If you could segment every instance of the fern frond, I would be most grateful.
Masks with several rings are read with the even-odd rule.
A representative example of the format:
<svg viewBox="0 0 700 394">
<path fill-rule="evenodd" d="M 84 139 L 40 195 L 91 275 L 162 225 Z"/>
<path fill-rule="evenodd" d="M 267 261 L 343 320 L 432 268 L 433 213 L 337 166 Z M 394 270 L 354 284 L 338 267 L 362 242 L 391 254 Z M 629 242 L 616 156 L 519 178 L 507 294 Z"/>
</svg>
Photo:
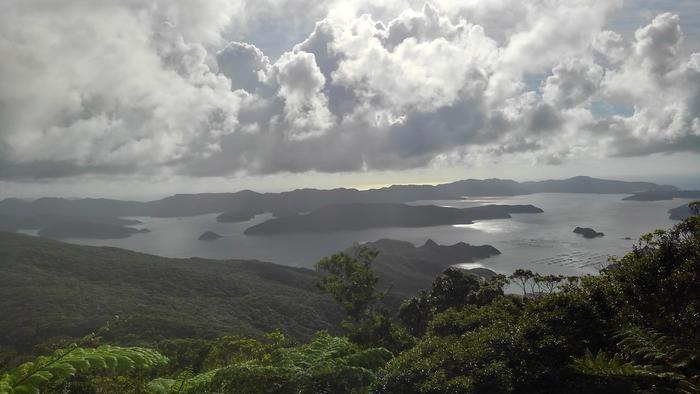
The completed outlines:
<svg viewBox="0 0 700 394">
<path fill-rule="evenodd" d="M 632 327 L 620 332 L 617 336 L 619 340 L 618 345 L 624 354 L 628 355 L 632 359 L 641 363 L 662 366 L 668 369 L 676 370 L 686 367 L 699 358 L 698 352 L 687 348 L 678 343 L 672 338 L 650 329 L 644 329 L 637 327 Z"/>
<path fill-rule="evenodd" d="M 617 355 L 610 356 L 606 353 L 600 350 L 595 356 L 588 349 L 584 356 L 573 360 L 572 367 L 581 374 L 611 377 L 622 377 L 643 376 L 660 377 L 659 372 L 645 366 L 641 366 L 622 361 Z"/>
<path fill-rule="evenodd" d="M 39 389 L 46 383 L 74 376 L 79 373 L 93 373 L 107 371 L 117 373 L 122 373 L 134 369 L 143 369 L 167 363 L 168 359 L 156 351 L 151 349 L 135 347 L 121 347 L 105 345 L 95 348 L 84 348 L 76 347 L 58 350 L 51 356 L 42 356 L 33 361 L 25 363 L 7 373 L 0 378 L 0 394 L 39 393 Z"/>
<path fill-rule="evenodd" d="M 218 368 L 213 370 L 192 376 L 180 376 L 176 379 L 158 378 L 151 381 L 146 385 L 146 392 L 150 394 L 171 394 L 175 393 L 180 394 L 193 394 L 207 392 L 207 388 L 211 383 L 215 375 L 224 368 Z"/>
</svg>

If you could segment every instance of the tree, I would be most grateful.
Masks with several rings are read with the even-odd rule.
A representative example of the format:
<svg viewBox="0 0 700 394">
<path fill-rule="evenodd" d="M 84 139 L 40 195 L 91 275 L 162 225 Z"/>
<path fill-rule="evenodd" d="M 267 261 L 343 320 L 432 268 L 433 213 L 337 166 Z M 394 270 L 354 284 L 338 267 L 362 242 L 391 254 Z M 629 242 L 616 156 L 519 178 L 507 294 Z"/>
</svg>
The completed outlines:
<svg viewBox="0 0 700 394">
<path fill-rule="evenodd" d="M 527 286 L 530 281 L 536 276 L 531 270 L 517 269 L 513 274 L 507 277 L 512 281 L 516 283 L 523 291 L 523 297 L 527 297 Z"/>
<path fill-rule="evenodd" d="M 376 285 L 379 277 L 371 270 L 371 263 L 378 254 L 376 250 L 366 247 L 359 247 L 355 252 L 355 257 L 344 253 L 340 253 L 324 258 L 316 264 L 317 271 L 327 273 L 320 279 L 319 288 L 332 295 L 335 300 L 343 307 L 350 318 L 357 322 L 372 313 L 378 301 L 382 299 L 386 292 L 376 292 Z"/>
<path fill-rule="evenodd" d="M 457 308 L 469 305 L 486 305 L 503 296 L 503 288 L 507 282 L 505 275 L 496 275 L 488 280 L 481 280 L 475 276 L 459 268 L 449 267 L 435 279 L 429 291 L 422 291 L 416 296 L 404 301 L 399 310 L 399 319 L 413 336 L 423 336 L 429 322 L 435 314 L 451 308 Z"/>
<path fill-rule="evenodd" d="M 560 275 L 552 275 L 554 274 L 547 275 L 543 275 L 535 274 L 534 281 L 537 285 L 539 291 L 547 294 L 551 294 L 564 279 L 564 277 Z"/>
<path fill-rule="evenodd" d="M 482 288 L 480 282 L 474 275 L 468 274 L 459 268 L 449 267 L 440 275 L 435 279 L 432 285 L 430 296 L 432 306 L 438 311 L 442 311 L 449 308 L 463 305 L 475 302 L 476 293 Z"/>
<path fill-rule="evenodd" d="M 414 336 L 422 336 L 426 330 L 428 321 L 432 318 L 433 308 L 429 295 L 426 291 L 422 291 L 416 296 L 405 300 L 399 308 L 398 317 L 401 322 L 407 329 L 410 334 Z"/>
<path fill-rule="evenodd" d="M 336 301 L 344 308 L 349 318 L 342 322 L 343 327 L 352 341 L 363 346 L 372 347 L 382 347 L 394 351 L 399 351 L 406 347 L 410 339 L 403 328 L 394 324 L 387 311 L 380 302 L 389 290 L 379 292 L 375 289 L 379 278 L 372 270 L 371 265 L 378 252 L 368 247 L 357 247 L 354 257 L 343 252 L 322 259 L 316 266 L 317 270 L 326 273 L 321 279 L 319 283 L 320 288 L 333 296 Z"/>
</svg>

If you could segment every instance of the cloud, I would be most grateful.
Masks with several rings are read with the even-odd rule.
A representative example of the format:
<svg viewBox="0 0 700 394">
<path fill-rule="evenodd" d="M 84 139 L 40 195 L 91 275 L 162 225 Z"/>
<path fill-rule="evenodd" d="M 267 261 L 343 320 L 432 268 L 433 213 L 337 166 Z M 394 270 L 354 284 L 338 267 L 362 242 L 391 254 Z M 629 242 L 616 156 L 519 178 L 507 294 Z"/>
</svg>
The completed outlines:
<svg viewBox="0 0 700 394">
<path fill-rule="evenodd" d="M 331 172 L 417 168 L 487 154 L 494 158 L 523 154 L 536 162 L 557 164 L 576 157 L 627 156 L 700 149 L 700 54 L 686 54 L 679 16 L 667 13 L 655 17 L 629 40 L 606 27 L 608 18 L 621 6 L 619 1 L 581 0 L 514 1 L 510 0 L 418 3 L 400 0 L 383 2 L 336 0 L 322 3 L 299 0 L 267 0 L 255 3 L 230 0 L 201 1 L 145 1 L 109 2 L 76 1 L 61 7 L 40 1 L 11 1 L 0 4 L 0 55 L 4 60 L 0 75 L 0 178 L 66 177 L 82 174 L 129 174 L 174 173 L 196 176 L 316 171 Z M 311 33 L 273 60 L 246 38 L 272 20 L 287 26 L 307 26 Z M 595 112 L 595 103 L 618 103 L 634 109 L 631 114 Z M 525 81 L 534 74 L 542 77 L 539 89 L 533 90 Z"/>
<path fill-rule="evenodd" d="M 635 39 L 632 45 L 633 53 L 618 69 L 609 71 L 603 82 L 601 94 L 616 99 L 622 100 L 634 105 L 634 112 L 630 117 L 615 116 L 610 119 L 600 119 L 593 128 L 612 141 L 608 147 L 611 155 L 630 156 L 661 152 L 688 151 L 697 151 L 700 146 L 700 131 L 697 127 L 700 117 L 700 52 L 687 57 L 680 51 L 683 38 L 680 27 L 680 18 L 676 15 L 666 13 L 659 15 L 648 25 L 636 30 Z"/>
<path fill-rule="evenodd" d="M 587 104 L 592 96 L 598 91 L 600 83 L 603 77 L 603 69 L 599 66 L 593 63 L 587 63 L 578 59 L 572 59 L 556 66 L 552 70 L 552 75 L 547 78 L 543 83 L 542 89 L 544 101 L 557 107 L 567 109 Z"/>
<path fill-rule="evenodd" d="M 250 93 L 255 93 L 257 89 L 263 85 L 262 79 L 270 67 L 269 59 L 264 55 L 262 51 L 253 45 L 239 42 L 229 42 L 224 48 L 217 52 L 216 57 L 219 72 L 228 78 L 231 82 L 231 90 L 243 89 Z"/>
</svg>

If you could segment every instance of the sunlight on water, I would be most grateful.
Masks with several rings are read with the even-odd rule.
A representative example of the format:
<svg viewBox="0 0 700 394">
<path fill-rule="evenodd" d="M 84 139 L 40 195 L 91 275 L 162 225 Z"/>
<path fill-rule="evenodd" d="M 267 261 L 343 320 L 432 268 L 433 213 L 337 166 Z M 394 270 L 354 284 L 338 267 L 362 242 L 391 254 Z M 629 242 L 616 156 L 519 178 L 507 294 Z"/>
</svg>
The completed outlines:
<svg viewBox="0 0 700 394">
<path fill-rule="evenodd" d="M 471 229 L 483 232 L 490 234 L 497 234 L 511 232 L 521 227 L 518 223 L 507 219 L 497 219 L 499 220 L 478 221 L 471 224 L 461 224 L 453 225 L 453 227 Z"/>
<path fill-rule="evenodd" d="M 463 269 L 467 269 L 484 268 L 488 268 L 482 264 L 476 263 L 463 263 L 461 264 L 456 264 L 455 266 L 460 268 Z"/>
</svg>

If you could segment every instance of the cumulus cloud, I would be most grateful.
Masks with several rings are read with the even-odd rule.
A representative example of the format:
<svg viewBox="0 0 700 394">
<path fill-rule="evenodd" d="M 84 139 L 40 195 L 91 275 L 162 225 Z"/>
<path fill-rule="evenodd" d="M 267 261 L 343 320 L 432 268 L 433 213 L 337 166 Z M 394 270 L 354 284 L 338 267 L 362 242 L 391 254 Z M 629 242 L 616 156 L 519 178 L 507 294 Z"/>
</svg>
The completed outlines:
<svg viewBox="0 0 700 394">
<path fill-rule="evenodd" d="M 624 156 L 687 150 L 697 151 L 700 146 L 700 134 L 697 127 L 700 116 L 700 107 L 698 103 L 700 99 L 700 52 L 685 57 L 680 49 L 683 38 L 680 26 L 680 17 L 672 14 L 660 14 L 648 25 L 636 30 L 635 41 L 632 46 L 633 54 L 622 65 L 619 69 L 611 70 L 605 77 L 601 94 L 628 102 L 634 105 L 634 112 L 630 117 L 615 116 L 609 119 L 601 119 L 594 126 L 604 137 L 612 142 L 607 146 L 611 154 Z"/>
<path fill-rule="evenodd" d="M 0 178 L 35 178 L 93 174 L 172 172 L 196 176 L 314 171 L 327 172 L 416 168 L 446 161 L 468 161 L 470 155 L 526 155 L 540 163 L 559 164 L 572 157 L 621 156 L 700 149 L 700 54 L 686 54 L 679 15 L 661 13 L 628 40 L 605 26 L 621 2 L 605 0 L 489 1 L 436 1 L 425 4 L 399 0 L 382 3 L 342 0 L 318 3 L 302 0 L 269 0 L 258 2 L 215 0 L 205 2 L 145 1 L 109 2 L 79 1 L 60 6 L 34 1 L 11 1 L 0 4 L 0 55 L 5 59 L 0 70 Z M 288 16 L 287 24 L 309 25 L 310 33 L 274 60 L 245 38 L 261 21 Z M 631 113 L 601 114 L 595 106 L 615 102 L 634 108 Z M 534 88 L 525 81 L 533 75 L 541 75 L 542 84 Z M 279 6 L 292 10 L 282 15 Z"/>
<path fill-rule="evenodd" d="M 587 104 L 592 96 L 599 90 L 599 86 L 603 76 L 603 69 L 599 66 L 593 63 L 587 63 L 578 59 L 572 59 L 556 66 L 552 70 L 552 75 L 547 78 L 543 83 L 542 91 L 544 101 L 557 107 L 567 109 Z"/>
</svg>

